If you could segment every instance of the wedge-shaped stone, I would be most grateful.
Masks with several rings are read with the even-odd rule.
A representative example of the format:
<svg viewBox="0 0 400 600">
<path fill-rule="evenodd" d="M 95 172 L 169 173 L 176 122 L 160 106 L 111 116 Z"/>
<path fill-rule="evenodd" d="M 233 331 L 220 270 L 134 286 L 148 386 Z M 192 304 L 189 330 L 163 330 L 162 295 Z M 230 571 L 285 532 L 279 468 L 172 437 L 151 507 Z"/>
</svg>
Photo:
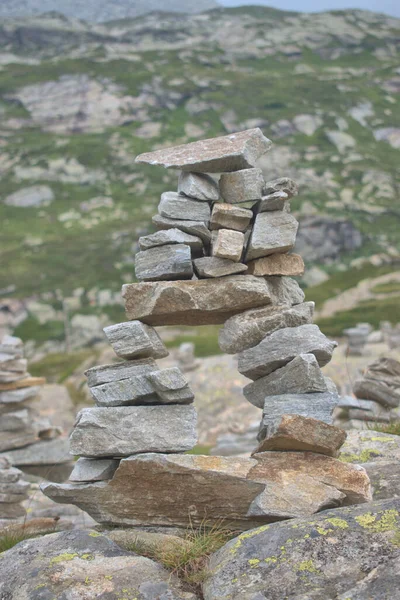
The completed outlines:
<svg viewBox="0 0 400 600">
<path fill-rule="evenodd" d="M 294 414 L 286 414 L 269 421 L 265 438 L 253 454 L 269 451 L 300 451 L 313 452 L 333 457 L 337 457 L 340 449 L 346 438 L 346 434 L 343 430 L 315 419 Z"/>
<path fill-rule="evenodd" d="M 173 367 L 149 374 L 149 379 L 153 385 L 159 399 L 164 403 L 171 403 L 188 404 L 194 401 L 194 394 L 190 388 L 187 380 L 179 368 Z"/>
<path fill-rule="evenodd" d="M 168 219 L 159 215 L 156 215 L 151 218 L 153 223 L 159 230 L 166 231 L 175 228 L 181 231 L 200 238 L 205 245 L 209 245 L 211 238 L 211 233 L 208 227 L 208 222 L 202 222 L 191 220 Z"/>
<path fill-rule="evenodd" d="M 206 174 L 189 172 L 182 172 L 179 177 L 178 190 L 180 194 L 197 200 L 214 202 L 218 201 L 220 195 L 218 185 L 213 178 Z"/>
<path fill-rule="evenodd" d="M 283 329 L 289 327 L 297 327 L 301 325 L 312 323 L 314 308 L 314 302 L 307 302 L 291 307 L 283 305 L 275 305 L 247 311 L 232 317 L 226 321 L 219 333 L 219 345 L 222 351 L 232 355 L 242 351 L 257 345 L 268 335 L 279 329 Z"/>
<path fill-rule="evenodd" d="M 246 169 L 230 173 L 226 173 L 222 174 L 219 183 L 221 196 L 227 203 L 234 204 L 251 201 L 261 200 L 263 187 L 265 183 L 262 170 L 257 168 Z"/>
<path fill-rule="evenodd" d="M 264 188 L 264 194 L 269 195 L 278 192 L 283 192 L 287 194 L 290 198 L 298 194 L 298 185 L 294 181 L 287 177 L 283 177 L 270 181 L 266 182 Z"/>
<path fill-rule="evenodd" d="M 166 357 L 169 353 L 155 329 L 138 321 L 129 321 L 104 328 L 103 330 L 116 355 L 124 359 L 138 359 L 149 358 L 158 359 Z"/>
<path fill-rule="evenodd" d="M 193 275 L 193 268 L 191 260 L 191 250 L 189 246 L 182 244 L 175 244 L 152 248 L 137 253 L 135 259 L 135 271 L 137 279 L 143 281 L 171 280 L 182 279 L 191 279 Z"/>
<path fill-rule="evenodd" d="M 75 464 L 74 468 L 69 478 L 70 481 L 75 482 L 105 481 L 112 479 L 119 465 L 119 461 L 112 459 L 98 459 L 80 458 Z"/>
<path fill-rule="evenodd" d="M 159 368 L 153 358 L 144 359 L 118 363 L 109 365 L 104 365 L 88 369 L 85 373 L 87 380 L 88 386 L 92 387 L 115 381 L 131 378 L 148 374 L 159 369 Z"/>
<path fill-rule="evenodd" d="M 128 319 L 139 319 L 147 324 L 156 325 L 189 325 L 220 324 L 233 315 L 248 309 L 268 305 L 270 301 L 270 294 L 267 282 L 263 279 L 245 275 L 239 275 L 216 279 L 211 279 L 196 281 L 166 282 L 131 284 L 124 285 L 122 289 L 122 295 L 125 301 L 125 306 Z"/>
<path fill-rule="evenodd" d="M 297 305 L 304 302 L 305 296 L 297 281 L 289 277 L 272 276 L 264 279 L 266 279 L 271 296 L 272 304 L 279 305 L 290 305 L 288 306 Z"/>
<path fill-rule="evenodd" d="M 187 198 L 180 195 L 174 192 L 166 192 L 161 195 L 161 200 L 158 207 L 158 211 L 161 216 L 169 219 L 188 220 L 204 222 L 208 223 L 211 215 L 211 210 L 208 203 Z"/>
<path fill-rule="evenodd" d="M 212 243 L 212 255 L 216 257 L 231 260 L 234 262 L 240 262 L 242 257 L 245 238 L 244 234 L 242 232 L 225 229 L 220 229 L 220 230 L 213 232 Z"/>
<path fill-rule="evenodd" d="M 353 389 L 354 394 L 359 398 L 369 400 L 373 400 L 385 406 L 389 406 L 395 408 L 400 405 L 400 393 L 385 383 L 380 381 L 367 379 L 364 378 L 356 381 L 354 384 Z"/>
<path fill-rule="evenodd" d="M 291 214 L 284 211 L 274 211 L 272 212 L 265 212 L 259 213 L 256 217 L 252 233 L 246 254 L 246 262 L 276 253 L 286 253 L 294 247 L 297 231 L 299 225 L 297 221 Z"/>
<path fill-rule="evenodd" d="M 197 441 L 196 424 L 196 410 L 191 406 L 142 406 L 138 407 L 96 408 L 83 409 L 78 415 L 75 427 L 70 438 L 70 449 L 72 454 L 89 458 L 104 457 L 121 457 L 146 452 L 157 452 L 164 453 L 184 452 L 193 448 Z"/>
<path fill-rule="evenodd" d="M 249 273 L 255 276 L 303 276 L 305 269 L 304 262 L 301 256 L 294 254 L 275 254 L 255 260 L 248 263 Z"/>
<path fill-rule="evenodd" d="M 0 391 L 0 404 L 18 404 L 23 402 L 34 397 L 39 393 L 41 388 L 38 386 L 29 387 L 7 391 Z"/>
<path fill-rule="evenodd" d="M 193 262 L 195 272 L 200 279 L 205 278 L 215 278 L 247 272 L 247 265 L 223 258 L 205 256 L 201 258 L 195 259 Z"/>
<path fill-rule="evenodd" d="M 262 377 L 244 387 L 243 393 L 248 401 L 259 408 L 263 408 L 269 396 L 275 396 L 281 394 L 293 394 L 291 393 L 303 394 L 327 391 L 327 384 L 318 364 L 317 360 L 313 354 L 301 354 L 295 358 L 285 366 L 271 373 L 265 377 Z"/>
<path fill-rule="evenodd" d="M 98 522 L 106 525 L 157 526 L 174 526 L 186 528 L 191 525 L 200 526 L 206 522 L 210 525 L 226 522 L 234 530 L 245 530 L 261 524 L 289 518 L 311 515 L 330 506 L 347 505 L 371 501 L 370 483 L 364 469 L 320 454 L 297 452 L 268 452 L 253 458 L 179 455 L 144 454 L 123 459 L 112 481 L 89 484 L 56 484 L 48 483 L 41 486 L 46 496 L 59 503 L 73 503 L 87 512 Z"/>
<path fill-rule="evenodd" d="M 300 354 L 314 354 L 320 366 L 324 366 L 331 360 L 333 351 L 338 344 L 329 340 L 319 329 L 317 325 L 308 324 L 297 327 L 293 327 L 276 331 L 267 337 L 255 347 L 245 350 L 239 354 L 238 371 L 251 379 L 255 380 L 265 376 L 285 365 Z"/>
<path fill-rule="evenodd" d="M 200 251 L 203 247 L 203 241 L 197 236 L 191 235 L 175 228 L 159 231 L 153 234 L 139 238 L 139 246 L 141 250 L 147 250 L 152 248 L 174 244 L 184 244 L 189 247 L 194 251 Z"/>
<path fill-rule="evenodd" d="M 271 141 L 264 136 L 259 128 L 255 128 L 221 137 L 204 140 L 139 155 L 135 161 L 140 164 L 148 164 L 187 171 L 202 173 L 218 173 L 235 171 L 253 167 L 258 159 L 270 149 L 272 145 Z"/>
<path fill-rule="evenodd" d="M 230 204 L 217 203 L 214 204 L 211 216 L 210 226 L 211 230 L 226 229 L 230 229 L 245 232 L 249 225 L 253 217 L 253 211 Z"/>
<path fill-rule="evenodd" d="M 290 212 L 289 195 L 282 191 L 279 191 L 263 196 L 261 200 L 257 206 L 258 212 L 262 212 L 281 211 Z"/>
</svg>

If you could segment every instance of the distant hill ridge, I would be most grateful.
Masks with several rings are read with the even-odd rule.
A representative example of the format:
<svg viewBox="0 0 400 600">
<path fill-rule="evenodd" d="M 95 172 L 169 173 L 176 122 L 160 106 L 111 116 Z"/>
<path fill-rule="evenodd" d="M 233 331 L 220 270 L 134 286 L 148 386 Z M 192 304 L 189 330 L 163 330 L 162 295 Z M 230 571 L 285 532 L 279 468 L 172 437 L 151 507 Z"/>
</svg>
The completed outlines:
<svg viewBox="0 0 400 600">
<path fill-rule="evenodd" d="M 85 3 L 80 0 L 1 0 L 0 7 L 0 18 L 15 18 L 36 15 L 55 11 L 62 14 L 91 22 L 102 22 L 135 17 L 155 11 L 179 12 L 192 14 L 214 9 L 220 7 L 219 3 L 214 0 L 164 0 L 85 0 Z"/>
</svg>

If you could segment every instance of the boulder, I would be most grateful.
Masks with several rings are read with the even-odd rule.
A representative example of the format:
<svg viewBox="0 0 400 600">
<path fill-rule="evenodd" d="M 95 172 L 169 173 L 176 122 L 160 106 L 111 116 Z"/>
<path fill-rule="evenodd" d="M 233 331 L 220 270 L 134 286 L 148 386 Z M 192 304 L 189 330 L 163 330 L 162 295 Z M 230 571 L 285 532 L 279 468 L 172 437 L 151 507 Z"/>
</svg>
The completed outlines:
<svg viewBox="0 0 400 600">
<path fill-rule="evenodd" d="M 41 490 L 55 502 L 75 504 L 87 512 L 98 522 L 107 525 L 148 527 L 155 526 L 174 527 L 204 526 L 204 520 L 210 526 L 224 522 L 234 530 L 247 530 L 258 524 L 312 514 L 326 508 L 369 501 L 371 497 L 369 480 L 363 468 L 356 465 L 348 465 L 336 459 L 318 454 L 299 452 L 265 452 L 253 458 L 204 456 L 185 454 L 174 455 L 150 454 L 131 456 L 123 460 L 111 481 L 86 484 L 42 484 Z"/>
<path fill-rule="evenodd" d="M 249 274 L 256 276 L 303 276 L 305 269 L 304 260 L 298 254 L 275 254 L 248 262 Z"/>
<path fill-rule="evenodd" d="M 210 219 L 211 213 L 210 207 L 208 203 L 195 200 L 184 197 L 174 192 L 166 192 L 161 195 L 161 200 L 158 207 L 158 211 L 161 216 L 170 219 L 198 221 L 208 223 Z"/>
<path fill-rule="evenodd" d="M 271 148 L 272 144 L 270 140 L 263 135 L 260 129 L 256 128 L 221 137 L 204 140 L 139 155 L 135 162 L 142 164 L 147 164 L 201 173 L 216 173 L 229 172 L 254 167 L 257 160 Z"/>
<path fill-rule="evenodd" d="M 211 242 L 211 233 L 208 227 L 208 222 L 201 222 L 193 220 L 182 220 L 165 218 L 159 215 L 152 216 L 152 223 L 161 231 L 167 231 L 172 229 L 176 229 L 201 239 L 206 246 Z"/>
<path fill-rule="evenodd" d="M 291 250 L 294 246 L 299 225 L 297 221 L 291 214 L 284 211 L 261 212 L 256 216 L 246 255 L 246 262 L 273 254 L 278 253 L 285 253 Z"/>
<path fill-rule="evenodd" d="M 290 212 L 289 195 L 283 191 L 277 191 L 264 196 L 263 196 L 257 207 L 258 212 L 262 212 L 281 211 Z"/>
<path fill-rule="evenodd" d="M 103 329 L 108 341 L 112 347 L 117 356 L 124 359 L 135 359 L 150 358 L 159 359 L 168 356 L 168 351 L 155 329 L 138 321 L 131 321 L 110 326 Z"/>
<path fill-rule="evenodd" d="M 363 378 L 355 381 L 353 388 L 354 393 L 359 399 L 371 400 L 375 401 L 384 406 L 395 408 L 400 405 L 400 393 L 383 381 L 379 381 L 370 379 Z"/>
<path fill-rule="evenodd" d="M 232 205 L 232 204 L 217 203 L 214 204 L 211 216 L 210 225 L 211 230 L 226 229 L 230 229 L 243 232 L 246 231 L 253 217 L 252 211 L 247 209 Z"/>
<path fill-rule="evenodd" d="M 236 600 L 344 600 L 387 600 L 397 598 L 400 584 L 400 549 L 398 543 L 400 500 L 393 500 L 329 510 L 311 518 L 303 517 L 292 521 L 270 524 L 248 532 L 232 540 L 212 556 L 209 567 L 211 575 L 204 584 L 203 591 L 205 600 L 225 599 Z"/>
<path fill-rule="evenodd" d="M 126 284 L 122 289 L 122 295 L 124 299 L 127 318 L 131 320 L 138 319 L 150 325 L 192 325 L 221 324 L 233 315 L 249 309 L 267 305 L 271 303 L 271 294 L 269 290 L 269 285 L 265 280 L 245 275 L 238 275 L 215 279 L 195 281 L 160 282 L 152 283 Z"/>
<path fill-rule="evenodd" d="M 219 332 L 219 344 L 221 349 L 228 354 L 234 354 L 257 345 L 268 335 L 279 329 L 283 329 L 289 327 L 297 327 L 301 325 L 312 323 L 314 308 L 314 302 L 307 302 L 291 307 L 283 305 L 274 305 L 250 310 L 234 316 L 227 320 Z"/>
<path fill-rule="evenodd" d="M 219 183 L 220 191 L 221 195 L 225 202 L 232 204 L 237 204 L 243 202 L 256 201 L 261 199 L 263 187 L 265 183 L 262 170 L 257 167 L 252 169 L 246 169 L 229 173 L 222 174 Z"/>
<path fill-rule="evenodd" d="M 319 329 L 317 325 L 307 324 L 296 327 L 280 329 L 270 334 L 256 346 L 240 352 L 238 359 L 238 369 L 240 373 L 253 380 L 263 377 L 285 365 L 300 354 L 314 354 L 320 366 L 324 366 L 331 360 L 333 351 L 338 344 L 329 340 Z"/>
<path fill-rule="evenodd" d="M 219 200 L 219 189 L 218 185 L 213 178 L 203 173 L 185 172 L 183 171 L 180 175 L 178 185 L 178 193 L 185 196 L 202 201 L 215 202 Z"/>
<path fill-rule="evenodd" d="M 193 275 L 193 268 L 191 260 L 191 250 L 189 246 L 184 244 L 171 244 L 159 247 L 159 246 L 143 251 L 138 252 L 135 257 L 135 268 L 136 278 L 140 281 L 174 280 L 179 279 L 191 279 Z"/>
<path fill-rule="evenodd" d="M 274 193 L 281 192 L 287 194 L 290 198 L 298 194 L 298 185 L 291 179 L 286 177 L 282 177 L 265 183 L 263 191 L 265 195 L 269 195 Z"/>
<path fill-rule="evenodd" d="M 79 458 L 75 465 L 73 470 L 69 478 L 70 481 L 75 482 L 79 482 L 102 481 L 112 479 L 119 465 L 119 461 L 112 459 L 99 459 Z"/>
<path fill-rule="evenodd" d="M 192 449 L 197 442 L 196 423 L 196 410 L 191 406 L 150 406 L 103 408 L 85 408 L 78 414 L 75 426 L 70 438 L 70 448 L 71 454 L 89 458 L 106 457 L 118 457 L 147 452 L 184 452 Z"/>
<path fill-rule="evenodd" d="M 242 257 L 245 238 L 244 234 L 242 232 L 225 229 L 220 229 L 213 233 L 212 242 L 212 256 L 230 260 L 234 262 L 240 262 Z"/>
<path fill-rule="evenodd" d="M 247 265 L 238 262 L 234 262 L 225 258 L 211 257 L 207 256 L 193 260 L 194 269 L 197 275 L 200 279 L 209 278 L 215 278 L 247 272 Z"/>
<path fill-rule="evenodd" d="M 186 233 L 177 228 L 172 228 L 170 229 L 162 230 L 152 234 L 145 236 L 139 238 L 139 246 L 142 251 L 145 250 L 156 247 L 174 244 L 183 244 L 190 247 L 192 251 L 201 251 L 203 247 L 203 243 L 200 237 Z"/>
</svg>

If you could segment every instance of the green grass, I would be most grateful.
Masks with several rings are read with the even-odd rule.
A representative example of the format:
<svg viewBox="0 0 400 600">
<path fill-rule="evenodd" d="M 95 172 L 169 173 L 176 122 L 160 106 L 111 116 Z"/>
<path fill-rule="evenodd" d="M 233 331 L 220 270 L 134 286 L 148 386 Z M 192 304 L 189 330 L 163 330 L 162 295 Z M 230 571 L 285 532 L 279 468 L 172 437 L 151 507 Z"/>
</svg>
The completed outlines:
<svg viewBox="0 0 400 600">
<path fill-rule="evenodd" d="M 210 451 L 212 447 L 212 446 L 201 445 L 197 445 L 191 450 L 186 452 L 186 454 L 197 455 L 210 455 Z"/>
<path fill-rule="evenodd" d="M 45 323 L 41 323 L 33 316 L 29 316 L 22 323 L 18 325 L 14 331 L 14 335 L 24 340 L 33 340 L 39 343 L 43 343 L 47 341 L 64 341 L 65 339 L 64 325 L 62 321 L 49 321 Z"/>
<path fill-rule="evenodd" d="M 400 421 L 396 422 L 393 422 L 388 424 L 372 423 L 370 427 L 368 427 L 372 430 L 387 434 L 396 435 L 400 436 Z"/>
<path fill-rule="evenodd" d="M 177 348 L 183 343 L 192 342 L 195 346 L 195 355 L 198 357 L 205 357 L 223 354 L 218 344 L 218 336 L 219 326 L 200 326 L 195 329 L 189 328 L 182 328 L 183 333 L 176 337 L 172 340 L 167 342 L 166 346 L 170 348 Z M 183 331 L 187 329 L 187 334 Z"/>
<path fill-rule="evenodd" d="M 48 382 L 59 383 L 63 383 L 88 357 L 93 355 L 93 351 L 89 350 L 81 350 L 70 354 L 58 353 L 49 354 L 39 361 L 30 363 L 29 368 L 30 373 L 36 377 L 45 377 Z"/>
<path fill-rule="evenodd" d="M 22 530 L 13 531 L 11 527 L 4 530 L 0 530 L 0 554 L 7 551 L 11 549 L 19 543 L 23 541 L 37 537 L 37 535 L 27 533 Z"/>
<path fill-rule="evenodd" d="M 379 284 L 373 287 L 371 291 L 374 293 L 379 294 L 386 294 L 400 292 L 400 282 L 398 281 L 393 280 L 385 283 Z"/>
</svg>

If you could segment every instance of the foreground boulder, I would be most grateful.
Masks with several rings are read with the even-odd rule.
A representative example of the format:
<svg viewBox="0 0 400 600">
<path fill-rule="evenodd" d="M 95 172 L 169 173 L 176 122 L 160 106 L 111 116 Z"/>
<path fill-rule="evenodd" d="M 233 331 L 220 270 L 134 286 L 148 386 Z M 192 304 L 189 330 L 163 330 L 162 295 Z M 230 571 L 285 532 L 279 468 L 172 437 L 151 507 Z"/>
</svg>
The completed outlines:
<svg viewBox="0 0 400 600">
<path fill-rule="evenodd" d="M 210 568 L 211 575 L 204 585 L 204 600 L 394 600 L 399 598 L 400 580 L 400 547 L 399 542 L 400 520 L 400 500 L 380 502 L 328 511 L 309 519 L 305 518 L 287 522 L 267 525 L 241 535 L 228 543 L 212 557 Z"/>
<path fill-rule="evenodd" d="M 93 531 L 82 531 L 78 530 L 52 534 L 41 538 L 25 540 L 3 554 L 0 563 L 0 598 L 14 600 L 80 599 L 85 600 L 120 600 L 124 598 L 146 600 L 195 600 L 197 596 L 182 590 L 177 579 L 157 563 L 149 559 L 124 550 L 105 536 Z"/>
<path fill-rule="evenodd" d="M 107 525 L 158 526 L 170 526 L 187 527 L 191 524 L 200 525 L 206 519 L 211 524 L 223 521 L 235 530 L 246 530 L 262 523 L 312 514 L 326 508 L 355 503 L 361 503 L 371 500 L 369 480 L 363 468 L 356 465 L 350 465 L 324 455 L 302 452 L 265 452 L 253 458 L 239 458 L 170 454 L 143 454 L 123 459 L 112 480 L 106 482 L 71 484 L 43 484 L 42 491 L 55 502 L 75 504 L 87 512 L 98 522 Z"/>
</svg>

